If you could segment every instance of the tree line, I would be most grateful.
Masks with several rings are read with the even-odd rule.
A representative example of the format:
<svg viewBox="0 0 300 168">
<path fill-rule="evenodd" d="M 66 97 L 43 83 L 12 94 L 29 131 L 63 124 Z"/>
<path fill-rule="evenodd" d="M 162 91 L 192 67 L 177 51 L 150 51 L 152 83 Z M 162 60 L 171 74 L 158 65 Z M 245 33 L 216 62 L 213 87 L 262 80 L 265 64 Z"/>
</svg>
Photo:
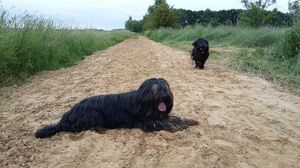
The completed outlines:
<svg viewBox="0 0 300 168">
<path fill-rule="evenodd" d="M 227 10 L 213 11 L 209 9 L 197 11 L 188 10 L 184 9 L 175 9 L 167 4 L 166 0 L 155 0 L 154 4 L 148 8 L 147 12 L 141 20 L 135 20 L 130 16 L 128 20 L 126 21 L 125 26 L 126 29 L 135 32 L 139 32 L 156 29 L 162 27 L 169 27 L 176 28 L 188 26 L 198 25 L 207 26 L 209 25 L 214 27 L 224 25 L 230 25 L 234 26 L 239 25 L 253 27 L 269 26 L 278 27 L 288 27 L 294 24 L 299 21 L 300 13 L 300 0 L 289 0 L 288 5 L 289 9 L 289 13 L 284 13 L 279 11 L 275 8 L 271 11 L 267 10 L 267 8 L 275 4 L 277 0 L 241 0 L 241 1 L 246 9 L 233 9 Z"/>
<path fill-rule="evenodd" d="M 209 25 L 214 26 L 227 25 L 231 25 L 235 26 L 239 24 L 253 27 L 266 26 L 290 26 L 293 24 L 293 20 L 291 14 L 283 13 L 275 9 L 272 11 L 265 11 L 267 10 L 251 12 L 253 11 L 238 9 L 232 9 L 228 10 L 212 11 L 208 9 L 206 10 L 194 11 L 182 9 L 177 9 L 176 12 L 178 15 L 178 21 L 179 25 L 185 27 L 185 26 L 199 24 L 205 26 Z M 248 15 L 253 15 L 256 17 L 248 17 Z M 261 12 L 260 16 L 257 14 Z"/>
</svg>

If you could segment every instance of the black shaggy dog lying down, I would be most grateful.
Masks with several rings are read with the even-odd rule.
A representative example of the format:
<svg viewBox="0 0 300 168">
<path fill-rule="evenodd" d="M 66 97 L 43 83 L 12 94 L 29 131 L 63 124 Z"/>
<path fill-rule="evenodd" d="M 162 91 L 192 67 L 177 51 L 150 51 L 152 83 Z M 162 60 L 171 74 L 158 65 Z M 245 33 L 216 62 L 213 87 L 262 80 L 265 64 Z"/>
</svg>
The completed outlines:
<svg viewBox="0 0 300 168">
<path fill-rule="evenodd" d="M 191 58 L 195 63 L 195 67 L 201 69 L 205 68 L 204 67 L 204 65 L 209 55 L 209 46 L 208 41 L 202 38 L 198 38 L 192 45 L 193 45 L 192 55 L 191 53 Z"/>
<path fill-rule="evenodd" d="M 180 118 L 173 116 L 169 116 L 173 106 L 173 96 L 168 83 L 164 78 L 152 78 L 143 82 L 137 90 L 125 93 L 118 94 L 102 95 L 87 98 L 74 105 L 69 111 L 65 113 L 57 124 L 46 126 L 36 131 L 35 136 L 38 138 L 42 138 L 49 137 L 61 131 L 74 132 L 78 132 L 90 129 L 113 128 L 138 128 L 146 132 L 164 130 L 172 132 L 185 129 L 189 126 L 199 124 L 196 120 Z"/>
</svg>

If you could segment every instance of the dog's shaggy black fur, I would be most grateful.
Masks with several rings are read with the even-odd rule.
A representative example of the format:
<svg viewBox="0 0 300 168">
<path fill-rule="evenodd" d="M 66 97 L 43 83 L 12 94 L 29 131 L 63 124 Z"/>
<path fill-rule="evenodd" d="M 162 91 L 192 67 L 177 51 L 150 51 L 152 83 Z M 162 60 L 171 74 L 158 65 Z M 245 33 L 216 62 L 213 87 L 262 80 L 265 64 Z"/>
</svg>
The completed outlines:
<svg viewBox="0 0 300 168">
<path fill-rule="evenodd" d="M 43 138 L 51 136 L 62 131 L 77 132 L 90 129 L 113 128 L 139 128 L 146 132 L 163 130 L 172 131 L 182 130 L 186 128 L 190 125 L 195 125 L 199 123 L 193 120 L 185 119 L 181 119 L 177 117 L 170 117 L 169 114 L 171 112 L 173 105 L 173 96 L 168 83 L 164 78 L 151 78 L 142 83 L 138 90 L 120 94 L 102 95 L 87 98 L 74 105 L 70 110 L 63 115 L 61 120 L 57 124 L 46 126 L 38 130 L 34 135 L 38 138 Z"/>
<path fill-rule="evenodd" d="M 209 46 L 208 41 L 202 38 L 198 38 L 192 45 L 193 45 L 192 55 L 191 53 L 191 58 L 195 63 L 195 67 L 201 69 L 203 69 L 205 63 L 208 58 L 209 54 Z"/>
</svg>

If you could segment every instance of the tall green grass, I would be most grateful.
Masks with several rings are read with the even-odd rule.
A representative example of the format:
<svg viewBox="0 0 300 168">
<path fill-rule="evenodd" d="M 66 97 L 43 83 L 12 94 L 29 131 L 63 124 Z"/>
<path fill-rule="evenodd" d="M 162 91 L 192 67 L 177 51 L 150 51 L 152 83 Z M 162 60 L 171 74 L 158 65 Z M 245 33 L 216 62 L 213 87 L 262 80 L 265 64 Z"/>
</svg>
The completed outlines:
<svg viewBox="0 0 300 168">
<path fill-rule="evenodd" d="M 200 37 L 207 39 L 212 45 L 217 46 L 227 46 L 250 47 L 268 47 L 274 45 L 280 38 L 287 29 L 285 28 L 275 28 L 263 27 L 255 29 L 251 28 L 241 27 L 226 26 L 214 27 L 210 27 L 197 26 L 193 27 L 187 27 L 180 29 L 164 28 L 152 31 L 145 32 L 145 35 L 151 39 L 157 41 L 167 44 L 173 44 L 185 42 L 191 42 Z"/>
<path fill-rule="evenodd" d="M 287 59 L 299 56 L 300 52 L 300 23 L 297 24 L 292 27 L 292 28 L 285 32 L 285 33 L 282 37 L 280 43 L 278 47 L 279 49 L 278 51 L 281 56 L 286 59 Z"/>
<path fill-rule="evenodd" d="M 145 32 L 145 35 L 154 40 L 171 46 L 189 51 L 191 51 L 192 46 L 191 45 L 194 40 L 200 37 L 208 39 L 211 49 L 210 59 L 215 60 L 231 68 L 244 72 L 253 73 L 273 82 L 277 83 L 300 95 L 300 29 L 299 25 L 296 25 L 291 28 L 274 28 L 268 27 L 252 28 L 224 26 L 218 27 L 203 27 L 199 26 L 182 28 L 183 29 L 172 29 L 168 28 Z M 222 52 L 222 47 L 230 47 L 231 52 Z"/>
<path fill-rule="evenodd" d="M 278 56 L 278 54 L 272 50 L 266 50 L 262 48 L 255 48 L 254 50 L 244 49 L 238 51 L 227 56 L 223 62 L 226 65 L 234 69 L 244 72 L 255 74 L 268 80 L 281 85 L 293 92 L 300 95 L 300 55 L 298 52 L 298 56 L 288 59 L 284 59 Z"/>
<path fill-rule="evenodd" d="M 101 50 L 120 42 L 123 40 L 134 36 L 134 34 L 130 32 L 122 30 L 118 31 L 112 31 L 108 32 L 92 30 L 76 30 L 62 27 L 60 23 L 44 17 L 32 15 L 24 13 L 16 16 L 10 16 L 8 11 L 0 8 L 0 86 L 10 85 L 18 83 L 23 81 L 31 75 L 43 70 L 52 70 L 63 67 L 73 65 L 80 60 L 96 51 Z"/>
</svg>

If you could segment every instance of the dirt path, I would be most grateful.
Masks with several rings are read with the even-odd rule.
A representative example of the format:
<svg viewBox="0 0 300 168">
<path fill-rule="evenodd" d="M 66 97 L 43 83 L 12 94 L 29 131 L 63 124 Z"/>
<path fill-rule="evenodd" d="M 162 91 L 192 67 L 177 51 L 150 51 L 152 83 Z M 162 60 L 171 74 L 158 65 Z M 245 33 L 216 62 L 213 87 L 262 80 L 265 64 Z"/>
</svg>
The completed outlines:
<svg viewBox="0 0 300 168">
<path fill-rule="evenodd" d="M 127 40 L 115 46 L 88 57 L 76 66 L 56 71 L 42 73 L 31 78 L 29 82 L 19 87 L 2 88 L 0 95 L 0 143 L 0 167 L 105 167 L 109 168 L 120 167 L 164 167 L 168 168 L 223 167 L 261 167 L 265 168 L 300 167 L 300 98 L 292 95 L 279 89 L 275 86 L 260 78 L 243 75 L 223 68 L 209 60 L 205 70 L 194 69 L 190 62 L 188 53 L 167 47 L 141 37 L 140 38 Z M 137 88 L 142 81 L 150 77 L 165 77 L 169 82 L 175 97 L 173 114 L 193 118 L 200 121 L 200 125 L 180 132 L 170 133 L 163 131 L 152 133 L 144 133 L 139 130 L 129 130 L 125 129 L 109 130 L 101 134 L 91 131 L 87 131 L 75 134 L 71 133 L 60 133 L 50 139 L 34 139 L 33 132 L 42 125 L 57 122 L 63 113 L 75 103 L 88 96 L 129 91 Z"/>
</svg>

